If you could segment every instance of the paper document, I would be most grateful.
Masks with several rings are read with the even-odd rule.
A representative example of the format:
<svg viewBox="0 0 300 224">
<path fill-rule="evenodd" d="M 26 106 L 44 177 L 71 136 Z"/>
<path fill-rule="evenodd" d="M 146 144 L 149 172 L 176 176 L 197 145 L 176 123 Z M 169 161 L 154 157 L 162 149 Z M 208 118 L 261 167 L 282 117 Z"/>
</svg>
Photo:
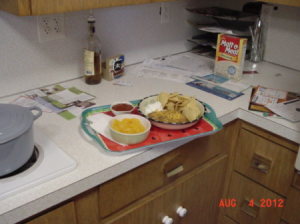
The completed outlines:
<svg viewBox="0 0 300 224">
<path fill-rule="evenodd" d="M 211 61 L 204 60 L 203 58 L 199 58 L 199 57 L 193 54 L 184 54 L 182 55 L 177 55 L 170 57 L 166 58 L 164 61 L 164 65 L 173 68 L 175 68 L 190 72 L 197 73 L 203 69 L 208 70 L 208 69 L 213 67 L 213 62 Z"/>
<path fill-rule="evenodd" d="M 241 92 L 249 88 L 251 86 L 247 84 L 246 84 L 231 80 L 226 77 L 213 74 L 209 74 L 201 77 L 197 76 L 193 76 L 194 79 L 200 80 L 204 80 L 215 84 L 219 86 L 224 88 L 229 89 L 236 92 Z"/>
<path fill-rule="evenodd" d="M 265 106 L 273 112 L 280 116 L 293 122 L 295 122 L 300 121 L 300 97 L 299 99 L 295 99 L 281 103 L 270 103 Z"/>
<path fill-rule="evenodd" d="M 63 104 L 68 104 L 72 103 L 76 101 L 87 101 L 93 99 L 94 97 L 88 94 L 84 93 L 75 94 L 75 93 L 70 91 L 69 89 L 66 89 L 64 90 L 54 94 L 50 95 L 49 98 Z"/>
<path fill-rule="evenodd" d="M 232 90 L 222 87 L 211 82 L 208 82 L 204 80 L 194 80 L 194 81 L 186 83 L 188 85 L 194 87 L 212 94 L 223 98 L 228 100 L 232 100 L 244 94 L 244 93 L 232 91 Z"/>
<path fill-rule="evenodd" d="M 190 53 L 185 54 L 175 55 L 159 59 L 148 59 L 143 62 L 138 68 L 138 77 L 156 78 L 178 82 L 185 83 L 193 80 L 191 77 L 194 75 L 202 76 L 212 73 L 213 63 L 211 60 L 206 60 L 194 54 Z"/>
</svg>

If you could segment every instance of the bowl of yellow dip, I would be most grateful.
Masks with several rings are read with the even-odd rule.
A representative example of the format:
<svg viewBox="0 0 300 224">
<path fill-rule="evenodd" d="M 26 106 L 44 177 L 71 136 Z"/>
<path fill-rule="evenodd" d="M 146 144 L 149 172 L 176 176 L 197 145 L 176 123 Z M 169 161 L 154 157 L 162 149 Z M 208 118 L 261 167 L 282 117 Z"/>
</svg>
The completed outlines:
<svg viewBox="0 0 300 224">
<path fill-rule="evenodd" d="M 150 132 L 151 126 L 151 124 L 149 120 L 142 116 L 137 115 L 133 114 L 122 114 L 116 116 L 111 119 L 109 123 L 110 133 L 113 139 L 118 142 L 121 143 L 129 145 L 130 144 L 135 144 L 145 141 L 148 136 Z"/>
</svg>

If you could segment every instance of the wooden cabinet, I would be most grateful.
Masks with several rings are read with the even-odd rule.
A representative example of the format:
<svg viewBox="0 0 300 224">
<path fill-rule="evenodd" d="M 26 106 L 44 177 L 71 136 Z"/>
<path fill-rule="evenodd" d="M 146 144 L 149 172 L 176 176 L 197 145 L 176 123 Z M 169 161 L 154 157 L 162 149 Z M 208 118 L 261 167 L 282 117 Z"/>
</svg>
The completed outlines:
<svg viewBox="0 0 300 224">
<path fill-rule="evenodd" d="M 295 172 L 294 178 L 292 186 L 289 191 L 287 195 L 287 199 L 283 214 L 283 219 L 288 222 L 286 223 L 292 224 L 296 224 L 300 223 L 300 209 L 299 205 L 300 199 L 300 174 L 299 172 Z"/>
<path fill-rule="evenodd" d="M 100 224 L 135 224 L 160 223 L 164 216 L 168 216 L 172 218 L 175 224 L 208 223 L 217 223 L 219 208 L 218 204 L 223 192 L 225 179 L 226 167 L 229 149 L 235 141 L 233 141 L 235 135 L 236 126 L 233 122 L 216 134 L 197 139 L 178 148 L 160 157 L 132 170 L 72 199 L 68 204 L 60 207 L 56 210 L 45 213 L 31 221 L 30 224 L 57 224 L 54 219 L 49 221 L 48 217 L 52 217 L 53 213 L 57 216 L 57 212 L 62 208 L 61 215 L 67 215 L 69 221 L 64 223 L 77 224 L 93 223 Z M 177 214 L 177 210 L 181 205 L 183 209 L 187 209 L 187 213 L 183 218 Z M 67 205 L 68 211 L 63 207 Z"/>
<path fill-rule="evenodd" d="M 223 141 L 224 143 L 227 134 L 230 130 L 225 129 L 214 135 L 197 139 L 180 147 L 177 149 L 159 158 L 133 170 L 102 185 L 99 189 L 99 197 L 104 203 L 100 203 L 100 216 L 105 217 L 147 194 L 166 184 L 171 183 L 178 178 L 199 166 L 208 160 L 214 157 L 223 151 L 226 152 L 226 147 L 221 146 Z"/>
<path fill-rule="evenodd" d="M 90 190 L 80 195 L 73 200 L 74 202 L 76 214 L 76 220 L 77 220 L 76 224 L 99 224 L 100 222 L 99 209 L 98 207 L 99 203 L 98 193 L 98 189 L 97 187 L 95 188 Z M 52 223 L 47 223 L 50 224 Z"/>
<path fill-rule="evenodd" d="M 298 6 L 299 8 L 300 4 L 300 1 L 298 0 L 262 0 L 265 2 L 277 4 L 279 4 L 291 6 Z"/>
<path fill-rule="evenodd" d="M 64 224 L 68 223 L 73 224 L 71 223 L 76 223 L 76 218 L 74 202 L 70 202 L 54 210 L 36 218 L 29 222 L 27 223 L 30 224 Z"/>
<path fill-rule="evenodd" d="M 236 222 L 230 218 L 226 216 L 222 216 L 221 220 L 220 220 L 219 224 L 237 224 L 237 222 Z"/>
<path fill-rule="evenodd" d="M 238 206 L 234 207 L 229 207 L 222 209 L 220 220 L 226 215 L 238 223 L 245 224 L 249 223 L 253 224 L 268 223 L 286 223 L 293 224 L 300 223 L 299 209 L 300 193 L 300 175 L 294 171 L 294 165 L 299 145 L 244 122 L 241 122 L 240 129 L 235 146 L 232 153 L 233 157 L 231 160 L 233 164 L 229 171 L 231 174 L 225 196 L 226 198 L 236 200 Z"/>
<path fill-rule="evenodd" d="M 277 192 L 282 194 L 286 194 L 289 188 L 289 184 L 286 184 L 292 182 L 293 177 L 294 165 L 296 154 L 286 148 L 263 137 L 257 135 L 246 129 L 241 129 L 238 140 L 236 148 L 236 152 L 234 168 L 239 172 L 245 175 L 267 187 Z"/>
<path fill-rule="evenodd" d="M 76 197 L 69 202 L 32 220 L 30 224 L 55 224 L 59 223 L 82 224 L 88 223 L 95 224 L 136 224 L 160 223 L 164 216 L 168 216 L 173 219 L 174 224 L 209 223 L 232 224 L 262 224 L 266 223 L 275 224 L 300 224 L 299 206 L 300 196 L 300 176 L 293 168 L 298 145 L 247 123 L 239 121 L 230 124 L 217 134 L 197 139 L 135 169 Z M 236 200 L 236 206 L 222 208 L 218 217 L 219 209 L 219 203 L 221 199 L 232 199 Z M 187 210 L 186 216 L 181 217 L 176 212 L 179 206 Z"/>
<path fill-rule="evenodd" d="M 98 8 L 121 6 L 139 4 L 144 4 L 148 3 L 168 1 L 173 1 L 171 0 L 87 0 L 28 0 L 0 0 L 0 9 L 18 15 L 22 16 L 39 15 L 47 14 L 62 13 L 83 10 Z"/>
<path fill-rule="evenodd" d="M 237 207 L 231 207 L 226 209 L 227 215 L 235 220 L 240 223 L 245 224 L 255 223 L 256 224 L 275 223 L 279 223 L 285 199 L 278 195 L 272 192 L 260 185 L 237 173 L 234 173 L 231 180 L 231 183 L 228 194 L 228 198 L 236 199 L 237 203 Z"/>
<path fill-rule="evenodd" d="M 195 223 L 217 223 L 218 203 L 223 189 L 222 185 L 224 181 L 224 172 L 227 156 L 221 156 L 201 167 L 195 170 L 162 189 L 153 193 L 133 204 L 127 208 L 103 220 L 102 224 L 146 224 L 161 223 L 164 217 L 168 216 L 174 220 L 174 223 L 188 224 Z M 185 208 L 187 212 L 184 217 L 180 217 L 176 212 L 179 207 Z M 212 189 L 210 188 L 216 186 Z"/>
<path fill-rule="evenodd" d="M 287 196 L 286 206 L 285 206 L 283 215 L 283 219 L 287 221 L 290 224 L 299 224 L 300 222 L 300 206 L 299 208 L 300 200 L 300 191 L 296 189 L 292 188 L 291 188 Z"/>
</svg>

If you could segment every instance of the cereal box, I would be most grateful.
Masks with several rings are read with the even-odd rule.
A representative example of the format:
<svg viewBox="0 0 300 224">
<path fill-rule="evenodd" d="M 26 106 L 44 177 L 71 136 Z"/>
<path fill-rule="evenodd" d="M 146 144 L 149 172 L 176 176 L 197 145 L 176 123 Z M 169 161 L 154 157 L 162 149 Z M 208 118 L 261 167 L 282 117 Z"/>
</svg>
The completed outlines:
<svg viewBox="0 0 300 224">
<path fill-rule="evenodd" d="M 219 34 L 217 43 L 215 63 L 214 73 L 217 75 L 221 75 L 234 80 L 240 80 L 242 76 L 243 72 L 244 63 L 247 43 L 247 39 L 223 34 Z"/>
</svg>

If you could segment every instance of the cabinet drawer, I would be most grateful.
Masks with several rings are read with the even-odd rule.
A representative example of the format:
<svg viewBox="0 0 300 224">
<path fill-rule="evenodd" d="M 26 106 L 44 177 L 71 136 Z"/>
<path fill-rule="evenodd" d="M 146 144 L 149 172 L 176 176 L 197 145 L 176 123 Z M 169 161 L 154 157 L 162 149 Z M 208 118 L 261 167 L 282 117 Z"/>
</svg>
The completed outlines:
<svg viewBox="0 0 300 224">
<path fill-rule="evenodd" d="M 223 189 L 224 174 L 227 161 L 227 156 L 223 156 L 215 158 L 181 178 L 166 186 L 150 194 L 121 210 L 102 220 L 102 224 L 157 224 L 162 223 L 163 217 L 168 216 L 175 221 L 172 223 L 189 224 L 199 224 L 197 223 L 210 224 L 217 223 L 217 215 L 219 209 L 217 205 Z M 178 209 L 179 207 L 186 209 L 187 213 L 183 214 L 179 217 Z M 212 184 L 216 186 L 212 190 L 211 188 Z"/>
<path fill-rule="evenodd" d="M 232 176 L 231 183 L 228 195 L 228 198 L 235 199 L 237 203 L 235 207 L 226 208 L 226 214 L 233 219 L 240 223 L 245 224 L 254 224 L 279 223 L 282 210 L 284 206 L 284 199 L 280 196 L 268 190 L 262 186 L 253 182 L 247 178 L 235 172 L 234 172 Z"/>
<path fill-rule="evenodd" d="M 299 224 L 300 222 L 299 201 L 300 203 L 300 191 L 293 188 L 292 187 L 288 193 L 287 198 L 286 205 L 284 209 L 283 215 L 283 219 L 284 219 L 290 224 Z"/>
<path fill-rule="evenodd" d="M 296 154 L 284 147 L 268 140 L 249 131 L 241 128 L 237 144 L 234 166 L 235 170 L 240 172 L 254 180 L 275 191 L 281 194 L 286 195 L 287 191 L 289 187 L 292 182 L 294 172 L 294 165 Z"/>
<path fill-rule="evenodd" d="M 104 184 L 100 186 L 99 190 L 100 210 L 100 216 L 104 217 L 116 211 L 167 183 L 169 183 L 213 157 L 220 153 L 223 148 L 222 144 L 224 135 L 224 129 L 217 134 L 197 139 L 178 148 L 165 155 L 158 158 L 131 171 Z"/>
<path fill-rule="evenodd" d="M 226 216 L 223 216 L 221 219 L 219 224 L 239 224 L 237 222 Z"/>
</svg>

